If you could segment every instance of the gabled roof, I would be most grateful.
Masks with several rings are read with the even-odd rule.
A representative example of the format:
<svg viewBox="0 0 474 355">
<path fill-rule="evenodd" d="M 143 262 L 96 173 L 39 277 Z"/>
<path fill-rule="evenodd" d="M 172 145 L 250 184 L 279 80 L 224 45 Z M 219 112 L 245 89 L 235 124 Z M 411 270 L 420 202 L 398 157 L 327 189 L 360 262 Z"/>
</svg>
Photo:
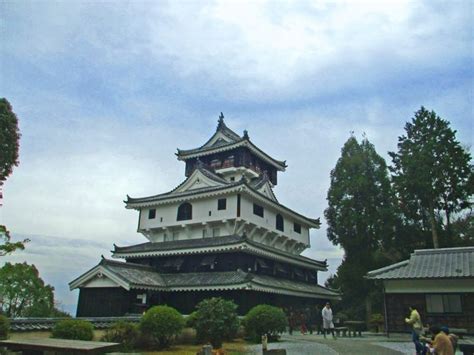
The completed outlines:
<svg viewBox="0 0 474 355">
<path fill-rule="evenodd" d="M 152 267 L 103 259 L 99 264 L 68 284 L 70 289 L 81 288 L 100 274 L 113 280 L 121 280 L 121 283 L 117 283 L 117 287 L 123 287 L 128 290 L 133 289 L 147 289 L 173 292 L 180 291 L 196 291 L 241 289 L 293 295 L 302 297 L 323 298 L 339 298 L 339 294 L 331 290 L 318 285 L 289 280 L 284 280 L 269 276 L 257 275 L 239 270 L 223 272 L 204 272 L 161 274 Z M 144 280 L 152 281 L 148 285 Z M 149 277 L 152 273 L 155 277 Z"/>
<path fill-rule="evenodd" d="M 463 247 L 461 248 L 452 248 L 430 249 L 416 250 L 411 254 L 410 259 L 379 269 L 371 271 L 367 274 L 367 278 L 384 280 L 395 279 L 421 279 L 474 278 L 474 247 Z"/>
<path fill-rule="evenodd" d="M 271 184 L 267 174 L 265 173 L 258 178 L 253 180 L 248 184 L 255 190 L 259 192 L 274 201 L 278 203 L 278 201 L 274 193 L 272 188 L 272 184 Z"/>
<path fill-rule="evenodd" d="M 162 201 L 172 198 L 183 197 L 207 192 L 211 192 L 215 190 L 220 190 L 239 185 L 240 181 L 234 182 L 229 182 L 220 176 L 216 174 L 203 165 L 199 165 L 189 177 L 171 191 L 164 193 L 146 197 L 138 198 L 133 198 L 127 195 L 127 200 L 124 201 L 127 205 L 132 204 Z"/>
<path fill-rule="evenodd" d="M 176 188 L 169 192 L 152 196 L 140 198 L 133 198 L 127 195 L 127 200 L 124 201 L 126 208 L 141 209 L 139 208 L 155 206 L 161 204 L 172 203 L 178 201 L 182 201 L 196 199 L 208 195 L 222 195 L 237 191 L 245 193 L 258 199 L 276 209 L 282 209 L 287 213 L 297 220 L 314 228 L 319 228 L 320 224 L 320 220 L 306 217 L 279 203 L 274 195 L 270 185 L 266 193 L 260 186 L 261 191 L 255 189 L 253 183 L 244 178 L 235 182 L 217 183 L 213 186 L 190 189 L 181 192 L 177 191 L 198 173 L 195 172 Z M 215 175 L 215 179 L 220 179 L 220 177 L 209 170 L 202 168 L 197 170 L 203 173 Z"/>
<path fill-rule="evenodd" d="M 233 149 L 240 147 L 246 147 L 256 155 L 280 171 L 284 171 L 287 166 L 285 161 L 280 161 L 273 158 L 264 152 L 250 141 L 247 131 L 244 131 L 244 135 L 241 137 L 225 125 L 224 121 L 224 117 L 221 112 L 216 131 L 210 139 L 200 147 L 186 150 L 178 149 L 176 154 L 179 160 L 185 160 L 195 158 Z"/>
<path fill-rule="evenodd" d="M 327 266 L 326 261 L 320 261 L 294 254 L 262 244 L 248 239 L 245 236 L 233 235 L 227 236 L 172 241 L 155 243 L 149 242 L 131 246 L 121 247 L 114 245 L 113 256 L 119 258 L 138 258 L 148 256 L 164 256 L 193 254 L 208 253 L 213 252 L 218 253 L 235 251 L 239 251 L 256 255 L 260 255 L 272 259 L 282 261 L 295 265 L 312 269 L 327 271 Z"/>
</svg>

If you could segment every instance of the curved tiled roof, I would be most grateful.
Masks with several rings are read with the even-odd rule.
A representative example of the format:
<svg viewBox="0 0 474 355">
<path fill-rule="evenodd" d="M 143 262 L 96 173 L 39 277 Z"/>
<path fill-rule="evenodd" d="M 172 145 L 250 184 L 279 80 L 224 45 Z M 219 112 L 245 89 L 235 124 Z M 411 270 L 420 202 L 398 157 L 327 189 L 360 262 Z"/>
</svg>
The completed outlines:
<svg viewBox="0 0 474 355">
<path fill-rule="evenodd" d="M 208 140 L 208 141 L 198 148 L 188 149 L 186 150 L 178 149 L 176 154 L 179 160 L 184 160 L 200 156 L 211 154 L 217 151 L 224 151 L 233 149 L 242 146 L 246 146 L 251 150 L 269 163 L 273 165 L 278 169 L 283 171 L 286 167 L 286 161 L 280 161 L 273 158 L 264 152 L 251 142 L 246 131 L 242 137 L 226 126 L 224 122 L 224 118 L 221 112 L 216 131 Z M 217 139 L 213 144 L 209 144 L 218 134 L 222 134 L 230 140 L 221 139 Z"/>
<path fill-rule="evenodd" d="M 275 208 L 280 208 L 291 214 L 297 218 L 304 221 L 311 226 L 318 228 L 320 224 L 320 218 L 315 219 L 309 218 L 302 215 L 279 203 L 275 196 L 275 200 L 258 191 L 245 179 L 241 179 L 241 180 L 224 185 L 194 189 L 181 192 L 174 192 L 176 188 L 169 192 L 152 196 L 140 198 L 133 198 L 127 195 L 127 200 L 123 201 L 128 205 L 126 206 L 130 208 L 143 207 L 139 204 L 148 204 L 145 206 L 150 206 L 154 202 L 165 201 L 169 199 L 189 197 L 207 193 L 224 193 L 228 192 L 227 190 L 241 186 L 246 187 L 243 191 L 247 191 L 251 195 L 255 196 L 271 205 Z"/>
<path fill-rule="evenodd" d="M 474 278 L 474 247 L 464 247 L 460 248 L 452 248 L 430 249 L 416 250 L 411 254 L 410 259 L 379 269 L 371 271 L 367 274 L 367 278 L 384 280 L 393 279 L 424 279 L 447 278 Z"/>
<path fill-rule="evenodd" d="M 121 262 L 103 259 L 99 264 L 69 284 L 71 289 L 79 287 L 90 279 L 94 278 L 97 272 L 103 271 L 112 273 L 117 278 L 123 280 L 129 289 L 158 289 L 161 291 L 168 291 L 193 290 L 195 291 L 213 289 L 245 289 L 266 292 L 287 294 L 310 297 L 320 298 L 324 297 L 329 298 L 338 298 L 339 294 L 331 290 L 315 284 L 277 278 L 272 276 L 254 274 L 240 270 L 219 272 L 160 273 L 151 267 L 131 263 Z"/>
<path fill-rule="evenodd" d="M 278 249 L 247 239 L 245 236 L 233 235 L 219 237 L 192 239 L 153 243 L 149 242 L 125 247 L 121 247 L 114 245 L 115 249 L 113 252 L 115 257 L 121 257 L 121 254 L 129 255 L 136 254 L 138 257 L 141 253 L 150 254 L 164 252 L 176 251 L 176 254 L 180 254 L 180 251 L 186 249 L 195 249 L 196 254 L 200 250 L 215 247 L 223 247 L 234 246 L 238 247 L 246 245 L 250 246 L 267 253 L 267 255 L 270 259 L 272 254 L 302 263 L 321 268 L 326 270 L 327 266 L 326 261 L 320 261 L 294 254 Z M 241 248 L 242 252 L 253 252 L 247 248 Z M 174 255 L 171 253 L 165 253 L 168 255 Z"/>
</svg>

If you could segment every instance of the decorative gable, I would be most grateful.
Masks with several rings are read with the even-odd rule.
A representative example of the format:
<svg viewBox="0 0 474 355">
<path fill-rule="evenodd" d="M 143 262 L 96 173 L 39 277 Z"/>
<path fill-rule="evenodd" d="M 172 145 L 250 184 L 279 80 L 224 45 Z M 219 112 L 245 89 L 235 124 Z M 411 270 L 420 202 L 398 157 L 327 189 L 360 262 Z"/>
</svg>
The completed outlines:
<svg viewBox="0 0 474 355">
<path fill-rule="evenodd" d="M 179 186 L 172 193 L 180 193 L 191 190 L 204 188 L 224 186 L 228 184 L 226 181 L 217 176 L 214 178 L 208 177 L 210 176 L 204 174 L 201 169 L 196 169 L 191 176 L 187 179 Z"/>
<path fill-rule="evenodd" d="M 269 181 L 266 181 L 257 191 L 262 194 L 274 201 L 277 202 L 279 201 L 277 199 L 273 192 L 271 185 Z"/>
</svg>

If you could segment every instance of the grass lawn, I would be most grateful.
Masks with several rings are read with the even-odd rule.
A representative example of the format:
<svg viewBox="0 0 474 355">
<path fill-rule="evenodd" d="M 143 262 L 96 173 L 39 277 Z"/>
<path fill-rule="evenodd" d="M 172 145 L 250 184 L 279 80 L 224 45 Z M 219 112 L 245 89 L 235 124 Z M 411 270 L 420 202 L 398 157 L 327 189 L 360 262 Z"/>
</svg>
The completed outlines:
<svg viewBox="0 0 474 355">
<path fill-rule="evenodd" d="M 202 345 L 179 345 L 177 344 L 167 349 L 160 351 L 136 351 L 142 354 L 153 355 L 171 354 L 186 355 L 195 355 L 198 351 L 202 349 Z M 247 344 L 243 339 L 238 339 L 232 342 L 224 342 L 223 348 L 225 351 L 226 355 L 238 355 L 245 354 L 245 348 Z"/>
</svg>

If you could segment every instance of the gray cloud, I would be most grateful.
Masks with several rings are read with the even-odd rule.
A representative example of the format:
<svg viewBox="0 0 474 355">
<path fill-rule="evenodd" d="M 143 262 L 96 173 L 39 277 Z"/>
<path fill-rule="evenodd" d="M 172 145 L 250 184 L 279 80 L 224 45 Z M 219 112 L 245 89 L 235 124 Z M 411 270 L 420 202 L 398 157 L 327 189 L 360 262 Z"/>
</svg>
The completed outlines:
<svg viewBox="0 0 474 355">
<path fill-rule="evenodd" d="M 468 1 L 446 2 L 411 1 L 375 2 L 275 2 L 265 1 L 237 3 L 223 1 L 195 2 L 127 2 L 117 6 L 107 3 L 67 2 L 4 2 L 0 4 L 4 19 L 4 40 L 0 49 L 0 92 L 10 100 L 20 120 L 21 138 L 20 165 L 6 182 L 1 219 L 15 234 L 36 235 L 26 251 L 12 256 L 9 260 L 27 260 L 37 264 L 42 275 L 60 291 L 60 297 L 68 305 L 75 303 L 65 284 L 91 266 L 116 243 L 122 245 L 144 242 L 144 238 L 136 233 L 137 213 L 123 208 L 124 195 L 145 196 L 170 190 L 184 178 L 184 165 L 173 157 L 176 148 L 190 148 L 202 144 L 214 131 L 218 112 L 224 111 L 228 125 L 239 132 L 248 128 L 252 141 L 278 159 L 287 159 L 290 168 L 279 179 L 275 192 L 282 203 L 308 216 L 322 218 L 322 228 L 311 233 L 311 248 L 304 254 L 320 259 L 328 259 L 333 273 L 341 259 L 342 251 L 327 241 L 323 216 L 330 173 L 351 130 L 359 137 L 364 131 L 382 156 L 388 158 L 387 151 L 396 149 L 397 136 L 403 134 L 403 125 L 422 104 L 450 120 L 463 143 L 472 145 L 472 81 L 472 3 Z"/>
</svg>

